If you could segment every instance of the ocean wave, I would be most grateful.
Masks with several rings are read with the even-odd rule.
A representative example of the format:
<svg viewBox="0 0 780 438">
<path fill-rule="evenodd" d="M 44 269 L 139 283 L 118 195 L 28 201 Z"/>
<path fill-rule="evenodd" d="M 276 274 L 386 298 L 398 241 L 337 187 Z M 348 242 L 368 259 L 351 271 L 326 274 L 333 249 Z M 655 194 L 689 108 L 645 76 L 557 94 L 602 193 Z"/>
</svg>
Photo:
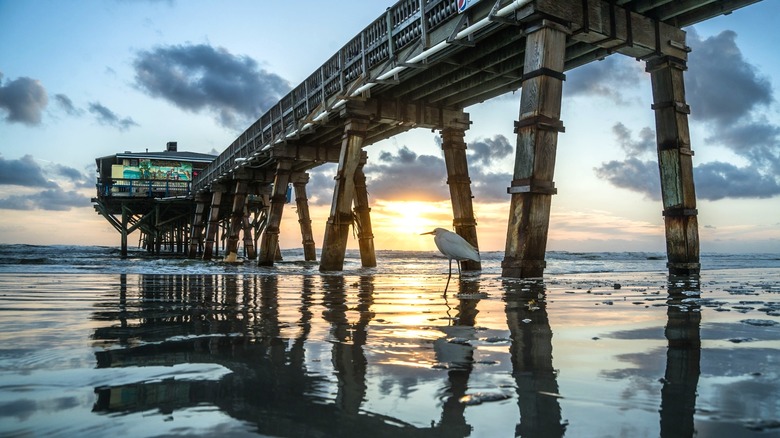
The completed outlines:
<svg viewBox="0 0 780 438">
<path fill-rule="evenodd" d="M 222 264 L 218 257 L 211 261 L 190 259 L 174 254 L 151 254 L 141 249 L 131 249 L 127 257 L 122 258 L 118 247 L 95 246 L 2 244 L 0 248 L 0 272 L 11 273 L 24 273 L 37 272 L 46 273 L 91 272 L 100 273 L 223 274 L 228 273 L 261 275 L 284 274 L 319 274 L 318 262 L 305 262 L 302 248 L 286 249 L 282 251 L 283 259 L 272 268 L 260 267 L 251 259 L 237 264 Z M 666 254 L 658 252 L 584 252 L 550 251 L 546 254 L 546 274 L 557 274 L 615 272 L 657 272 L 666 270 Z M 374 268 L 361 268 L 359 249 L 350 249 L 345 253 L 344 274 L 359 273 L 398 275 L 437 275 L 448 272 L 447 258 L 435 251 L 378 250 L 376 254 L 378 266 Z M 780 268 L 780 254 L 740 254 L 706 253 L 701 256 L 702 269 Z M 482 274 L 500 276 L 504 251 L 482 251 Z"/>
</svg>

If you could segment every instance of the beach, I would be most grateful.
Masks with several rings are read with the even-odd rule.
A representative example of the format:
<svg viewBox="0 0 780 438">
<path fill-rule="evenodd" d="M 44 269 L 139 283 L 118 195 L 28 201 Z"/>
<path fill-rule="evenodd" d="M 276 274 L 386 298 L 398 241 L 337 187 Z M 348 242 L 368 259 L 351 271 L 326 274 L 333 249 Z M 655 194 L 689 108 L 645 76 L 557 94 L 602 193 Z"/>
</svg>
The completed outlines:
<svg viewBox="0 0 780 438">
<path fill-rule="evenodd" d="M 0 275 L 0 436 L 309 436 L 574 437 L 780 436 L 780 259 L 735 257 L 701 273 L 700 279 L 669 277 L 662 269 L 577 272 L 572 268 L 529 281 L 501 278 L 499 257 L 488 258 L 481 273 L 454 274 L 446 295 L 447 260 L 430 254 L 380 253 L 378 268 L 361 269 L 349 258 L 346 272 L 319 274 L 316 264 L 298 262 L 292 252 L 274 268 L 195 263 L 184 260 L 144 259 L 121 268 L 102 266 L 60 268 L 50 260 L 3 266 Z M 626 256 L 585 255 L 579 264 L 598 259 L 606 267 L 624 267 Z M 649 264 L 637 268 L 663 266 L 663 260 L 642 256 Z"/>
</svg>

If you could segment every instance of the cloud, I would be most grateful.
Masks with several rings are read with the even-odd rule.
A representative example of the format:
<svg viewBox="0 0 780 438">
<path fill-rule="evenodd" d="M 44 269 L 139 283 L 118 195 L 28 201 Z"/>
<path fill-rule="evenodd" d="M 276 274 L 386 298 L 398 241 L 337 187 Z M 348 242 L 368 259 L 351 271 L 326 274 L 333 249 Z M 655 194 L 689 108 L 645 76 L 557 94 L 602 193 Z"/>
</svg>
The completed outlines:
<svg viewBox="0 0 780 438">
<path fill-rule="evenodd" d="M 162 98 L 187 111 L 198 112 L 205 110 L 213 112 L 221 125 L 231 128 L 242 128 L 257 119 L 265 111 L 280 100 L 290 89 L 289 83 L 282 78 L 259 67 L 257 62 L 250 57 L 234 55 L 222 48 L 217 48 L 204 44 L 194 45 L 174 45 L 140 52 L 133 63 L 137 85 L 151 96 Z"/>
<path fill-rule="evenodd" d="M 98 122 L 101 124 L 118 128 L 120 131 L 124 131 L 134 126 L 139 126 L 132 118 L 128 117 L 122 118 L 109 109 L 98 102 L 93 102 L 89 104 L 89 112 L 95 115 Z"/>
<path fill-rule="evenodd" d="M 335 183 L 334 177 L 336 173 L 337 165 L 332 163 L 328 163 L 311 170 L 309 172 L 310 179 L 306 187 L 310 205 L 328 205 L 332 202 L 333 190 Z"/>
<path fill-rule="evenodd" d="M 505 136 L 499 134 L 489 138 L 477 138 L 468 144 L 467 155 L 472 194 L 477 202 L 504 202 L 510 199 L 506 189 L 511 183 L 513 177 L 512 173 L 492 172 L 491 167 L 501 160 L 513 156 L 515 148 Z"/>
<path fill-rule="evenodd" d="M 71 99 L 67 96 L 63 94 L 56 94 L 54 97 L 59 107 L 65 111 L 68 115 L 75 116 L 80 116 L 83 114 L 83 110 L 75 107 Z"/>
<path fill-rule="evenodd" d="M 730 163 L 718 162 L 705 163 L 696 167 L 694 174 L 699 196 L 705 199 L 772 197 L 780 194 L 780 127 L 769 122 L 763 114 L 764 109 L 775 102 L 771 81 L 759 73 L 759 69 L 746 60 L 737 44 L 737 34 L 732 31 L 726 31 L 703 40 L 694 29 L 688 30 L 689 42 L 693 50 L 690 56 L 689 72 L 686 76 L 686 88 L 692 109 L 691 119 L 704 121 L 711 130 L 711 135 L 706 138 L 707 142 L 723 146 L 748 161 L 748 165 L 740 168 Z"/>
<path fill-rule="evenodd" d="M 395 152 L 382 152 L 376 160 L 369 159 L 365 169 L 368 179 L 368 189 L 372 196 L 385 200 L 409 200 L 430 202 L 451 200 L 447 182 L 447 170 L 444 158 L 431 155 L 418 154 L 405 145 Z M 491 172 L 489 167 L 497 161 L 511 155 L 514 149 L 505 136 L 497 135 L 491 138 L 477 139 L 468 144 L 467 157 L 472 194 L 478 202 L 502 202 L 508 199 L 506 188 L 511 184 L 512 174 Z M 435 142 L 440 145 L 440 139 L 436 136 Z"/>
<path fill-rule="evenodd" d="M 633 157 L 639 156 L 648 153 L 652 153 L 656 151 L 656 137 L 654 132 L 650 127 L 645 127 L 640 131 L 638 140 L 634 140 L 629 129 L 619 121 L 613 126 L 612 130 L 618 141 L 618 143 L 628 156 Z"/>
<path fill-rule="evenodd" d="M 567 73 L 567 77 L 564 87 L 564 97 L 587 96 L 603 97 L 619 104 L 625 104 L 626 100 L 618 90 L 623 89 L 634 89 L 637 82 L 646 79 L 642 70 L 638 68 L 634 60 L 624 56 L 610 56 L 601 61 L 590 63 Z"/>
<path fill-rule="evenodd" d="M 691 123 L 698 121 L 706 124 L 710 133 L 701 147 L 719 145 L 727 148 L 747 161 L 747 165 L 739 167 L 731 163 L 716 161 L 695 165 L 694 178 L 698 199 L 718 200 L 725 198 L 766 198 L 780 195 L 780 127 L 769 122 L 760 111 L 774 102 L 772 84 L 751 64 L 745 59 L 736 43 L 737 34 L 728 30 L 707 39 L 701 39 L 694 29 L 688 29 L 689 43 L 693 49 L 688 65 L 690 70 L 685 74 L 687 97 L 692 109 Z M 658 167 L 655 159 L 641 160 L 656 148 L 653 131 L 646 127 L 639 132 L 639 139 L 634 139 L 629 129 L 619 123 L 612 128 L 617 141 L 626 154 L 626 160 L 607 162 L 594 169 L 597 175 L 614 185 L 641 193 L 653 199 L 660 199 Z"/>
<path fill-rule="evenodd" d="M 505 136 L 499 134 L 491 138 L 477 139 L 468 144 L 467 155 L 468 153 L 469 166 L 481 166 L 488 167 L 496 161 L 510 156 L 514 151 L 514 147 Z"/>
<path fill-rule="evenodd" d="M 40 124 L 42 112 L 48 104 L 48 98 L 46 90 L 37 80 L 26 77 L 21 77 L 2 85 L 2 74 L 0 74 L 0 108 L 7 110 L 6 120 L 9 122 L 17 122 L 32 126 Z"/>
<path fill-rule="evenodd" d="M 650 199 L 656 200 L 660 200 L 661 194 L 659 170 L 657 162 L 646 160 L 641 160 L 635 157 L 630 157 L 622 161 L 612 161 L 605 163 L 595 169 L 596 175 L 608 181 L 614 186 L 631 190 L 643 194 Z"/>
<path fill-rule="evenodd" d="M 33 210 L 37 209 L 59 211 L 67 210 L 73 207 L 83 207 L 90 205 L 90 198 L 72 190 L 64 190 L 59 184 L 47 178 L 47 175 L 64 177 L 71 184 L 77 187 L 91 187 L 95 185 L 86 174 L 68 166 L 56 163 L 44 168 L 38 165 L 31 155 L 26 155 L 19 159 L 7 160 L 0 156 L 0 185 L 10 185 L 42 190 L 36 192 L 13 195 L 0 199 L 0 209 L 27 210 Z"/>
<path fill-rule="evenodd" d="M 727 198 L 766 198 L 780 195 L 780 184 L 777 177 L 778 160 L 770 148 L 754 148 L 750 154 L 743 154 L 751 162 L 747 166 L 739 167 L 733 164 L 716 161 L 699 164 L 694 167 L 694 178 L 696 191 L 698 199 L 716 200 Z M 656 159 L 642 160 L 640 156 L 649 154 L 647 147 L 650 138 L 654 136 L 649 128 L 643 128 L 640 132 L 640 141 L 633 140 L 631 133 L 626 127 L 619 123 L 612 128 L 619 144 L 624 148 L 627 158 L 621 161 L 616 160 L 604 163 L 595 169 L 596 175 L 608 181 L 614 186 L 631 190 L 642 194 L 653 200 L 660 200 L 661 191 L 658 165 Z"/>
<path fill-rule="evenodd" d="M 763 120 L 743 120 L 750 117 L 746 117 L 731 124 L 713 126 L 713 135 L 705 139 L 709 142 L 722 145 L 748 160 L 755 169 L 761 173 L 780 176 L 780 127 Z"/>
<path fill-rule="evenodd" d="M 718 162 L 710 162 L 696 166 L 694 174 L 697 196 L 702 199 L 717 200 L 728 197 L 735 198 L 768 198 L 780 194 L 780 186 L 776 176 L 766 174 L 752 166 L 738 167 L 730 163 Z"/>
<path fill-rule="evenodd" d="M 95 180 L 83 172 L 71 167 L 56 163 L 51 165 L 51 171 L 55 174 L 63 177 L 75 186 L 84 188 L 95 187 Z"/>
<path fill-rule="evenodd" d="M 470 171 L 470 177 L 472 181 L 472 193 L 476 201 L 481 202 L 505 202 L 509 200 L 509 196 L 507 192 L 507 187 L 509 187 L 514 176 L 509 173 L 493 173 L 485 172 L 479 168 L 472 168 Z"/>
<path fill-rule="evenodd" d="M 364 168 L 367 179 L 367 189 L 371 198 L 389 201 L 419 201 L 430 202 L 451 201 L 444 158 L 431 155 L 419 154 L 407 146 L 403 146 L 394 151 L 383 151 L 375 156 L 371 154 Z M 472 193 L 477 202 L 505 202 L 508 198 L 506 188 L 511 184 L 512 174 L 490 172 L 489 167 L 499 160 L 511 155 L 514 150 L 507 138 L 501 135 L 497 135 L 491 138 L 477 139 L 468 144 L 467 155 Z M 336 164 L 328 164 L 310 170 L 307 191 L 310 205 L 327 205 L 331 203 L 335 184 L 334 177 L 337 170 Z M 433 141 L 440 146 L 441 142 L 440 137 L 434 137 Z"/>
<path fill-rule="evenodd" d="M 688 30 L 688 43 L 692 49 L 689 59 L 689 70 L 685 77 L 687 98 L 692 108 L 691 118 L 729 125 L 741 118 L 758 106 L 772 103 L 772 86 L 768 79 L 759 75 L 758 69 L 745 59 L 736 43 L 737 34 L 732 31 L 724 31 L 717 35 L 703 40 L 699 36 L 695 29 Z"/>
<path fill-rule="evenodd" d="M 0 185 L 13 185 L 26 187 L 53 188 L 57 187 L 57 184 L 47 179 L 44 175 L 44 171 L 35 161 L 31 155 L 26 155 L 21 158 L 14 160 L 7 160 L 0 155 Z"/>
<path fill-rule="evenodd" d="M 446 183 L 446 168 L 443 158 L 430 155 L 419 155 L 404 145 L 395 153 L 383 151 L 375 161 L 369 160 L 365 167 L 365 172 L 369 179 L 368 188 L 370 193 L 375 197 L 387 200 L 438 201 L 449 199 L 449 193 Z"/>
<path fill-rule="evenodd" d="M 75 207 L 85 207 L 91 204 L 90 198 L 75 191 L 66 191 L 59 187 L 51 188 L 36 193 L 21 195 L 13 195 L 0 200 L 0 209 L 25 210 L 34 210 L 65 211 Z"/>
</svg>

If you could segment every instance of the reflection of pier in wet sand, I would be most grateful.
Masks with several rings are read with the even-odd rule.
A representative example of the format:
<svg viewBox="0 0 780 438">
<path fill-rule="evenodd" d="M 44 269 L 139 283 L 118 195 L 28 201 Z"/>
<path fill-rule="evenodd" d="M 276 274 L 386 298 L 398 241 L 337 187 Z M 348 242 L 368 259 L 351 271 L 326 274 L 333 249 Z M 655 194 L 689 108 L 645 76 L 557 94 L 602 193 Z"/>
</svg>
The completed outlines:
<svg viewBox="0 0 780 438">
<path fill-rule="evenodd" d="M 279 436 L 307 436 L 315 431 L 326 436 L 358 436 L 370 430 L 373 436 L 388 436 L 401 432 L 410 436 L 441 436 L 440 427 L 415 428 L 398 419 L 360 410 L 361 404 L 366 398 L 366 360 L 363 350 L 371 314 L 373 277 L 361 277 L 356 285 L 346 286 L 344 276 L 322 277 L 325 288 L 323 319 L 330 325 L 331 360 L 337 391 L 333 398 L 328 394 L 329 376 L 306 370 L 306 347 L 311 327 L 313 278 L 301 276 L 301 299 L 295 324 L 298 328 L 292 339 L 282 329 L 291 326 L 290 313 L 282 315 L 277 293 L 278 278 L 274 276 L 239 279 L 219 276 L 147 276 L 141 278 L 138 308 L 130 311 L 123 307 L 127 302 L 120 303 L 119 310 L 98 311 L 94 318 L 117 321 L 113 326 L 95 330 L 95 339 L 107 344 L 124 344 L 127 348 L 105 350 L 97 353 L 98 367 L 165 365 L 170 366 L 187 363 L 215 363 L 231 370 L 220 382 L 170 379 L 157 382 L 141 382 L 95 389 L 98 397 L 95 407 L 96 412 L 135 412 L 158 409 L 165 413 L 206 403 L 215 405 L 234 418 L 256 424 L 259 432 Z M 347 288 L 357 287 L 358 304 L 349 302 Z M 349 319 L 355 311 L 358 315 L 356 320 Z"/>
<path fill-rule="evenodd" d="M 564 437 L 570 420 L 563 417 L 561 403 L 567 399 L 554 364 L 553 340 L 546 286 L 542 281 L 503 281 L 502 300 L 490 299 L 474 279 L 460 281 L 456 296 L 431 298 L 412 286 L 392 292 L 402 303 L 388 303 L 386 293 L 397 286 L 383 281 L 377 285 L 373 276 L 154 276 L 137 276 L 137 286 L 124 275 L 118 304 L 101 306 L 92 317 L 110 324 L 96 329 L 93 340 L 106 349 L 96 352 L 98 368 L 215 364 L 230 371 L 217 379 L 170 378 L 98 387 L 94 412 L 127 414 L 155 410 L 168 415 L 181 409 L 210 405 L 265 434 L 277 436 L 308 436 L 314 433 L 343 436 L 404 434 L 410 436 L 470 436 L 475 429 L 468 410 L 483 401 L 507 414 L 507 406 L 515 404 L 514 418 L 501 418 L 504 425 L 515 424 L 514 436 Z M 668 344 L 666 365 L 660 393 L 660 436 L 690 436 L 694 433 L 701 350 L 698 281 L 669 281 L 665 338 Z M 419 391 L 422 379 L 436 381 L 436 394 L 400 397 L 399 402 L 419 405 L 428 412 L 441 412 L 429 425 L 409 420 L 404 414 L 381 408 L 392 396 L 392 386 L 405 384 L 397 373 L 405 367 L 427 368 L 430 372 L 410 384 Z M 404 299 L 430 301 L 422 319 L 419 310 L 400 309 Z M 479 314 L 504 312 L 506 326 L 498 328 L 496 315 L 484 320 L 495 326 L 481 327 Z M 492 391 L 484 390 L 486 372 L 497 382 L 511 375 L 511 388 L 496 383 Z"/>
<path fill-rule="evenodd" d="M 780 355 L 780 286 L 776 268 L 710 271 L 705 282 L 668 278 L 662 273 L 569 274 L 539 282 L 466 274 L 445 297 L 441 293 L 444 280 L 438 271 L 380 275 L 321 275 L 312 269 L 311 274 L 218 273 L 206 275 L 83 274 L 61 275 L 39 274 L 0 275 L 0 341 L 0 435 L 42 435 L 177 435 L 365 436 L 409 435 L 414 436 L 610 436 L 618 432 L 633 436 L 770 436 L 778 432 L 777 407 L 780 382 L 776 364 Z"/>
</svg>

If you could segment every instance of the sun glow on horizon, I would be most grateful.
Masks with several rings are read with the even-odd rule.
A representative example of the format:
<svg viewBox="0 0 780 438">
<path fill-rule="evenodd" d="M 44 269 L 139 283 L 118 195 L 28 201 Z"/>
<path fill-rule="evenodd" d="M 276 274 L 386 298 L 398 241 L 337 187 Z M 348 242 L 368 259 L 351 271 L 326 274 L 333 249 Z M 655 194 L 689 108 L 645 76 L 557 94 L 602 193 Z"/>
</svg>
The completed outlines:
<svg viewBox="0 0 780 438">
<path fill-rule="evenodd" d="M 450 227 L 452 222 L 452 210 L 449 202 L 394 201 L 379 200 L 372 208 L 372 220 L 374 224 L 374 234 L 377 241 L 377 247 L 384 247 L 396 249 L 421 250 L 434 249 L 433 240 L 419 234 L 430 231 L 437 227 Z"/>
</svg>

